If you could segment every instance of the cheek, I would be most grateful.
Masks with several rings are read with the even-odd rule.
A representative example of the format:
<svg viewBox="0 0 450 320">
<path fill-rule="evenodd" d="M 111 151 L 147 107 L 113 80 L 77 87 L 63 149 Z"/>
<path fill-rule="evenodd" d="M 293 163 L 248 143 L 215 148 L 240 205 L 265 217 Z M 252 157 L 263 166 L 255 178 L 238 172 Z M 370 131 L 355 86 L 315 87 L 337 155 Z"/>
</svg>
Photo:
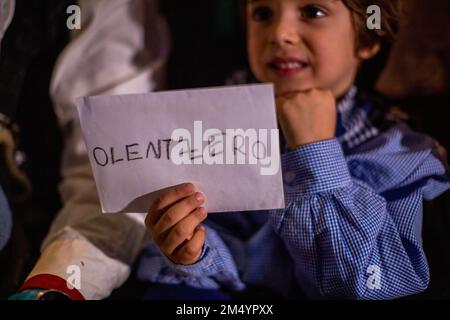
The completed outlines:
<svg viewBox="0 0 450 320">
<path fill-rule="evenodd" d="M 357 65 L 353 42 L 347 39 L 343 41 L 343 37 L 337 37 L 335 33 L 334 35 L 327 36 L 315 37 L 316 40 L 311 42 L 311 51 L 313 51 L 314 62 L 315 68 L 315 72 L 319 73 L 323 75 L 334 76 L 349 69 L 351 69 Z"/>
</svg>

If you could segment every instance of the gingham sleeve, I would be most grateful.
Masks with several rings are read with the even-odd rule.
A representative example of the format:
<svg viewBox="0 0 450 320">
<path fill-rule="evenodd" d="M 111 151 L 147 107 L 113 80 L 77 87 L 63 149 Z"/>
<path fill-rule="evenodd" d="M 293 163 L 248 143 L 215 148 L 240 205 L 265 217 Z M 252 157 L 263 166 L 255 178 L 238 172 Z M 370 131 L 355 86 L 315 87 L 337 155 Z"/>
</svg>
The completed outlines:
<svg viewBox="0 0 450 320">
<path fill-rule="evenodd" d="M 299 284 L 310 297 L 366 299 L 388 299 L 420 292 L 429 285 L 429 271 L 421 243 L 422 201 L 425 193 L 430 198 L 449 188 L 445 167 L 436 157 L 427 139 L 414 139 L 399 126 L 387 134 L 379 137 L 351 156 L 346 156 L 337 140 L 333 139 L 304 146 L 283 155 L 282 162 L 285 190 L 286 209 L 271 212 L 271 222 L 276 232 L 284 242 L 295 264 L 295 276 Z"/>
<path fill-rule="evenodd" d="M 200 258 L 194 264 L 188 265 L 177 264 L 168 259 L 153 242 L 146 249 L 142 258 L 144 262 L 138 270 L 138 277 L 142 278 L 154 283 L 185 284 L 193 287 L 207 289 L 217 289 L 224 287 L 234 291 L 239 291 L 244 289 L 245 285 L 240 278 L 235 261 L 227 246 L 215 230 L 205 224 L 206 234 L 206 238 Z"/>
<path fill-rule="evenodd" d="M 223 286 L 227 287 L 232 290 L 238 291 L 244 289 L 245 285 L 240 278 L 235 261 L 227 247 L 215 230 L 205 225 L 206 233 L 206 238 L 200 259 L 194 264 L 185 266 L 173 263 L 168 258 L 164 256 L 166 263 L 174 272 L 176 276 L 176 282 L 184 282 L 189 285 L 202 288 L 217 289 Z"/>
</svg>

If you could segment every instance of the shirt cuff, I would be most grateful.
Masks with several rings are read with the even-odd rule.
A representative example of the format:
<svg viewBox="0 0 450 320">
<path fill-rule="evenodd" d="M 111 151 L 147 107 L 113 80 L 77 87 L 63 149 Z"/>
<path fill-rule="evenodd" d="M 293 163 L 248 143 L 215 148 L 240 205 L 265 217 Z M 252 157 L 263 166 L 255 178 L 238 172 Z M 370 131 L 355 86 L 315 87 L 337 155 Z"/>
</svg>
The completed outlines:
<svg viewBox="0 0 450 320">
<path fill-rule="evenodd" d="M 188 278 L 188 282 L 194 284 L 198 282 L 197 286 L 202 287 L 211 286 L 211 282 L 219 283 L 231 288 L 233 290 L 242 290 L 245 286 L 240 279 L 236 265 L 233 258 L 226 245 L 215 231 L 206 225 L 204 225 L 206 230 L 206 237 L 201 256 L 196 263 L 189 265 L 183 265 L 175 263 L 164 255 L 164 259 L 166 264 L 173 273 L 184 278 Z"/>
<path fill-rule="evenodd" d="M 176 263 L 171 260 L 163 254 L 164 259 L 167 265 L 173 270 L 177 273 L 185 275 L 191 275 L 196 277 L 209 274 L 213 271 L 212 264 L 213 257 L 214 253 L 211 253 L 211 249 L 206 240 L 205 239 L 205 243 L 202 249 L 202 252 L 199 259 L 194 264 L 186 265 Z"/>
<path fill-rule="evenodd" d="M 281 161 L 282 161 L 283 176 L 286 198 L 289 198 L 313 194 L 351 185 L 352 180 L 342 148 L 336 138 L 332 139 L 318 142 L 306 145 L 282 155 Z"/>
</svg>

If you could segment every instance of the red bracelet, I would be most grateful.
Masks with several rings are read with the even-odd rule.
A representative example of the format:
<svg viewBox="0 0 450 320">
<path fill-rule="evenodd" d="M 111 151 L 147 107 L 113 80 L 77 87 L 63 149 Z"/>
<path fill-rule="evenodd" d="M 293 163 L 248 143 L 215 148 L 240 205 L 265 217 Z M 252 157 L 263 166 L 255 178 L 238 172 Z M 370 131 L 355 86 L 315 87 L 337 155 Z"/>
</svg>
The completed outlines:
<svg viewBox="0 0 450 320">
<path fill-rule="evenodd" d="M 19 292 L 30 289 L 38 288 L 47 290 L 51 289 L 59 291 L 67 295 L 73 300 L 85 300 L 82 294 L 75 288 L 71 289 L 67 286 L 66 280 L 57 276 L 49 274 L 40 274 L 35 276 L 34 276 L 25 281 L 25 282 L 19 290 Z"/>
</svg>

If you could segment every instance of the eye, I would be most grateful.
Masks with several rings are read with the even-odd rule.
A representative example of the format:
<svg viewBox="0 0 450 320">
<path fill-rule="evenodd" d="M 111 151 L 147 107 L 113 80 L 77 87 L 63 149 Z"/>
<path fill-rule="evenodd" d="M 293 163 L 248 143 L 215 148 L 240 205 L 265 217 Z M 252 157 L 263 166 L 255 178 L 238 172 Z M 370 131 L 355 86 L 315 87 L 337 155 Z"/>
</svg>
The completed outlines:
<svg viewBox="0 0 450 320">
<path fill-rule="evenodd" d="M 272 10 L 268 7 L 261 6 L 253 9 L 251 13 L 252 20 L 259 22 L 262 22 L 267 21 L 271 19 L 273 15 Z"/>
<path fill-rule="evenodd" d="M 302 8 L 301 7 L 301 12 L 302 18 L 307 19 L 315 19 L 324 17 L 327 14 L 322 9 L 313 5 L 309 5 Z"/>
</svg>

